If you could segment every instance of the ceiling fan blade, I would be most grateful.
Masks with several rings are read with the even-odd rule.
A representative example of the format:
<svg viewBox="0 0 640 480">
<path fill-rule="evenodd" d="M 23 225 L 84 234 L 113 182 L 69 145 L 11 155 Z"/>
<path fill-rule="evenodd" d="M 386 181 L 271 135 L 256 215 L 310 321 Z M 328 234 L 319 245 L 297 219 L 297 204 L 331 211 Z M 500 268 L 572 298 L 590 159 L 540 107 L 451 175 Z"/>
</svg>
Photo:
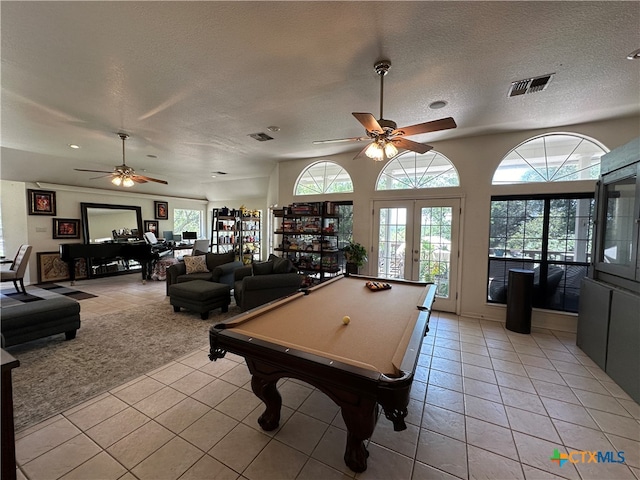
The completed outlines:
<svg viewBox="0 0 640 480">
<path fill-rule="evenodd" d="M 372 132 L 383 133 L 384 131 L 378 122 L 372 114 L 368 113 L 359 113 L 355 112 L 351 114 L 364 126 L 367 131 Z"/>
<path fill-rule="evenodd" d="M 353 157 L 353 161 L 354 160 L 361 156 L 369 146 L 371 144 L 367 144 L 358 152 L 356 156 Z"/>
<path fill-rule="evenodd" d="M 157 179 L 154 178 L 141 175 L 135 175 L 131 177 L 133 180 L 138 182 L 139 183 L 144 183 L 148 181 L 164 184 L 168 185 L 168 182 L 163 180 Z"/>
<path fill-rule="evenodd" d="M 442 130 L 456 128 L 457 126 L 453 118 L 452 117 L 448 117 L 442 119 L 423 123 L 405 127 L 399 128 L 393 132 L 394 134 L 402 132 L 402 135 L 408 136 Z"/>
<path fill-rule="evenodd" d="M 115 172 L 111 171 L 103 171 L 99 170 L 81 169 L 76 168 L 73 170 L 80 171 L 98 173 L 100 173 L 111 174 Z"/>
<path fill-rule="evenodd" d="M 400 137 L 393 140 L 393 144 L 400 148 L 416 152 L 422 154 L 427 152 L 433 148 L 432 146 L 423 144 L 409 140 L 405 138 Z"/>
<path fill-rule="evenodd" d="M 113 176 L 113 174 L 108 174 L 107 175 L 103 175 L 96 177 L 92 177 L 88 179 L 91 180 L 99 179 L 111 176 Z"/>
<path fill-rule="evenodd" d="M 334 143 L 349 142 L 353 141 L 358 142 L 370 140 L 370 138 L 368 137 L 350 137 L 352 138 L 336 139 L 325 140 L 317 141 L 313 141 L 313 144 L 321 144 Z"/>
</svg>

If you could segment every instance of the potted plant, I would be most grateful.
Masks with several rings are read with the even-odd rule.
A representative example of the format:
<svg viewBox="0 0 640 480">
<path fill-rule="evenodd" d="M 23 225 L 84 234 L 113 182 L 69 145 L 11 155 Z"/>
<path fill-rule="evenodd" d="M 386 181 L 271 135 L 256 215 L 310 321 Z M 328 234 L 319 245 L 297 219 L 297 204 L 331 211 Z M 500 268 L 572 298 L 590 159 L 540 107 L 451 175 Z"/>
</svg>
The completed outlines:
<svg viewBox="0 0 640 480">
<path fill-rule="evenodd" d="M 358 243 L 351 242 L 342 249 L 344 254 L 346 262 L 346 275 L 356 273 L 357 275 L 359 267 L 363 266 L 367 259 L 367 252 L 364 246 Z"/>
</svg>

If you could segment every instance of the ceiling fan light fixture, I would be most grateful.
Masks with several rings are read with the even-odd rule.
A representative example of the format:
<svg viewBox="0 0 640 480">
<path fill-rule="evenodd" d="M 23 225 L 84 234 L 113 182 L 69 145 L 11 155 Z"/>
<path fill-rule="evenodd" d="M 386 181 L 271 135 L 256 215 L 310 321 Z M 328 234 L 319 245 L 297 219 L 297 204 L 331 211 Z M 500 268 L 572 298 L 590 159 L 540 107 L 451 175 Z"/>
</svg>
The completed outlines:
<svg viewBox="0 0 640 480">
<path fill-rule="evenodd" d="M 380 161 L 383 160 L 384 152 L 381 146 L 377 142 L 373 142 L 367 148 L 365 152 L 366 156 L 376 161 Z"/>
<path fill-rule="evenodd" d="M 122 178 L 119 176 L 114 176 L 111 181 L 111 183 L 117 186 L 120 186 L 122 183 Z"/>
<path fill-rule="evenodd" d="M 384 147 L 384 150 L 385 154 L 388 159 L 392 158 L 398 154 L 398 151 L 395 145 L 391 142 L 387 142 Z"/>
<path fill-rule="evenodd" d="M 134 186 L 135 183 L 134 182 L 130 177 L 125 177 L 123 181 L 122 180 L 122 185 L 125 187 L 130 187 Z"/>
</svg>

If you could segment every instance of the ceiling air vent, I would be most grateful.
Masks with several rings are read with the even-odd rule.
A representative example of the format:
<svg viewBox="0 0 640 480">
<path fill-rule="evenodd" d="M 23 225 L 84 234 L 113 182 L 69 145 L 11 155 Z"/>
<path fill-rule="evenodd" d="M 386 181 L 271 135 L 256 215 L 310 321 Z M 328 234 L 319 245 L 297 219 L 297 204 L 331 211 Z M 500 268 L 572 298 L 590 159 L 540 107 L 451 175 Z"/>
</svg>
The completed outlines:
<svg viewBox="0 0 640 480">
<path fill-rule="evenodd" d="M 512 82 L 508 95 L 510 97 L 512 97 L 524 94 L 538 92 L 544 90 L 548 85 L 554 75 L 554 73 L 536 77 Z"/>
<path fill-rule="evenodd" d="M 262 133 L 256 133 L 250 134 L 248 135 L 258 141 L 265 142 L 263 141 L 273 140 L 273 137 L 272 137 L 265 133 L 261 132 Z"/>
</svg>

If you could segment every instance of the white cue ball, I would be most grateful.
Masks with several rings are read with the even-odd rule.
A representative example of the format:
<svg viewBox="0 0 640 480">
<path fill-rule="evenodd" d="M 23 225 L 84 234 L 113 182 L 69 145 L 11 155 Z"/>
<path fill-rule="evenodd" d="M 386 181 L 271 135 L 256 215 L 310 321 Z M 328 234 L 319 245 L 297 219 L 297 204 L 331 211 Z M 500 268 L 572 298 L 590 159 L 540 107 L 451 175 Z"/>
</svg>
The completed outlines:
<svg viewBox="0 0 640 480">
<path fill-rule="evenodd" d="M 344 324 L 344 325 L 348 325 L 349 324 L 351 319 L 350 318 L 349 316 L 344 316 L 342 320 Z"/>
</svg>

